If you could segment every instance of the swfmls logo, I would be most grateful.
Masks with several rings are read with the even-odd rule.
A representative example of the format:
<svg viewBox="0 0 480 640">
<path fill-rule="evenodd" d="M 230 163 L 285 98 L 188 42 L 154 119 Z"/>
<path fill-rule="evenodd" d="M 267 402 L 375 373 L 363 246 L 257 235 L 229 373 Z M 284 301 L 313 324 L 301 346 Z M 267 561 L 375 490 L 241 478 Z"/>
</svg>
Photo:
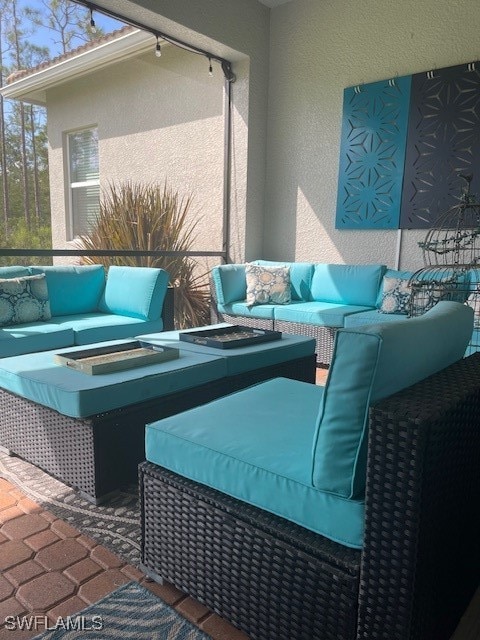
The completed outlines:
<svg viewBox="0 0 480 640">
<path fill-rule="evenodd" d="M 101 616 L 95 615 L 90 617 L 88 616 L 79 615 L 75 616 L 59 617 L 55 622 L 51 623 L 47 616 L 7 616 L 5 619 L 5 629 L 10 630 L 23 630 L 32 631 L 45 630 L 45 631 L 58 629 L 79 631 L 94 630 L 99 630 L 103 629 L 103 620 Z"/>
</svg>

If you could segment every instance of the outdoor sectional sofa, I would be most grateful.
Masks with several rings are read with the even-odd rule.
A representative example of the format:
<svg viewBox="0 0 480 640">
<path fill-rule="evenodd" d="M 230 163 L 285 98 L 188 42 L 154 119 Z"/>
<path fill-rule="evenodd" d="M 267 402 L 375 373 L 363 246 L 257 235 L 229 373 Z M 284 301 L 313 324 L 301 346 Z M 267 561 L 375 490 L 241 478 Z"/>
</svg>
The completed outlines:
<svg viewBox="0 0 480 640">
<path fill-rule="evenodd" d="M 143 333 L 152 333 L 173 328 L 173 290 L 168 288 L 168 273 L 162 269 L 138 267 L 110 266 L 107 274 L 102 264 L 76 266 L 20 266 L 0 267 L 0 358 L 76 345 L 85 345 L 103 341 L 127 338 Z"/>
<path fill-rule="evenodd" d="M 146 425 L 146 461 L 140 465 L 143 567 L 155 580 L 166 580 L 219 613 L 256 640 L 448 640 L 479 583 L 480 571 L 480 353 L 463 358 L 473 325 L 473 309 L 457 302 L 443 301 L 422 316 L 406 321 L 339 330 L 325 387 L 276 378 L 189 411 Z"/>
<path fill-rule="evenodd" d="M 221 321 L 248 326 L 310 336 L 316 338 L 317 364 L 328 365 L 331 361 L 336 330 L 343 327 L 349 328 L 406 319 L 411 311 L 410 304 L 411 289 L 405 289 L 415 272 L 394 270 L 380 264 L 364 265 L 299 263 L 257 260 L 251 263 L 221 265 L 213 268 L 211 276 L 212 322 Z M 262 303 L 261 298 L 252 304 L 248 304 L 247 269 L 251 266 L 269 269 L 288 267 L 290 284 L 290 294 L 286 299 L 276 296 L 279 301 Z M 415 310 L 415 315 L 419 315 L 435 304 L 440 299 L 450 299 L 465 302 L 471 293 L 477 289 L 480 278 L 477 273 L 470 284 L 469 275 L 461 274 L 462 281 L 454 284 L 449 290 L 441 284 L 426 290 L 425 296 L 420 301 L 424 308 Z M 476 300 L 476 322 L 470 343 L 474 345 L 480 343 L 480 307 Z M 438 270 L 433 269 L 421 277 L 436 282 Z M 469 347 L 469 352 L 474 352 L 475 348 Z"/>
</svg>

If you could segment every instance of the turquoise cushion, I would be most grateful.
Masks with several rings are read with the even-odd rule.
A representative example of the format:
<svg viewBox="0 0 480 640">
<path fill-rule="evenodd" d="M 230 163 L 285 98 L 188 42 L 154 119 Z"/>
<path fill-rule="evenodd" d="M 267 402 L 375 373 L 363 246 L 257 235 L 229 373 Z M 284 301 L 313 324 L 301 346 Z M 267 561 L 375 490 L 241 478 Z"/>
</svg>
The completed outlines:
<svg viewBox="0 0 480 640">
<path fill-rule="evenodd" d="M 225 313 L 230 315 L 241 316 L 264 319 L 271 319 L 273 322 L 275 305 L 270 304 L 262 305 L 247 306 L 246 302 L 235 302 L 223 305 L 218 303 L 218 308 L 221 313 Z M 240 319 L 238 323 L 241 323 Z"/>
<path fill-rule="evenodd" d="M 0 387 L 71 417 L 85 417 L 159 397 L 190 388 L 222 378 L 226 375 L 224 359 L 190 353 L 183 354 L 177 359 L 109 374 L 89 375 L 55 363 L 54 354 L 64 351 L 60 349 L 55 351 L 50 351 L 0 359 Z M 86 347 L 69 347 L 65 351 L 69 352 Z M 109 342 L 101 344 L 113 344 Z"/>
<path fill-rule="evenodd" d="M 27 267 L 21 266 L 6 266 L 4 267 L 0 267 L 0 279 L 13 278 L 22 277 L 26 276 L 31 275 Z"/>
<path fill-rule="evenodd" d="M 402 321 L 408 321 L 408 317 L 404 314 L 388 314 L 380 313 L 377 308 L 373 310 L 365 311 L 360 313 L 356 313 L 346 316 L 344 324 L 345 328 L 353 328 L 370 324 L 386 323 Z"/>
<path fill-rule="evenodd" d="M 348 500 L 315 489 L 311 481 L 312 459 L 311 453 L 315 429 L 315 420 L 323 391 L 322 387 L 296 381 L 277 378 L 183 413 L 146 425 L 146 456 L 147 460 L 201 483 L 280 516 L 347 546 L 362 547 L 364 506 L 362 501 Z"/>
<path fill-rule="evenodd" d="M 82 266 L 35 266 L 28 268 L 32 274 L 44 273 L 46 274 L 52 317 L 92 312 L 97 310 L 98 304 L 105 285 L 105 273 L 102 265 L 86 265 Z"/>
<path fill-rule="evenodd" d="M 161 316 L 163 304 L 167 289 L 169 277 L 167 272 L 162 269 L 142 267 L 111 266 L 109 270 L 105 290 L 98 307 L 103 313 L 111 313 L 138 318 L 145 320 L 158 320 Z"/>
<path fill-rule="evenodd" d="M 147 332 L 157 332 L 162 331 L 163 325 L 162 319 L 154 320 L 150 321 L 141 319 L 113 314 L 97 313 L 85 314 L 67 316 L 60 316 L 55 318 L 55 322 L 62 328 L 71 328 L 74 334 L 74 344 L 81 345 L 90 344 L 103 341 L 134 337 L 140 333 Z"/>
<path fill-rule="evenodd" d="M 311 300 L 311 286 L 314 269 L 314 265 L 311 263 L 289 262 L 283 262 L 264 260 L 257 260 L 252 262 L 254 264 L 268 266 L 286 266 L 290 267 L 291 294 L 292 300 L 300 300 L 307 301 Z"/>
<path fill-rule="evenodd" d="M 380 283 L 385 269 L 384 265 L 352 265 L 330 264 L 317 264 L 314 271 L 311 290 L 313 300 L 320 301 L 374 307 L 377 300 Z"/>
<path fill-rule="evenodd" d="M 365 482 L 368 407 L 372 403 L 418 382 L 463 357 L 472 332 L 474 311 L 465 305 L 454 302 L 442 301 L 422 316 L 401 322 L 394 322 L 368 326 L 356 329 L 341 329 L 337 333 L 334 353 L 318 418 L 313 454 L 314 458 L 313 483 L 317 488 L 345 497 L 358 496 L 363 494 Z"/>
<path fill-rule="evenodd" d="M 296 359 L 309 356 L 315 354 L 315 339 L 303 336 L 283 335 L 281 339 L 256 345 L 230 349 L 220 349 L 213 347 L 208 347 L 180 340 L 178 334 L 190 332 L 186 330 L 181 332 L 173 331 L 147 335 L 137 335 L 137 338 L 149 343 L 176 347 L 186 351 L 220 357 L 226 360 L 227 375 L 234 375 Z M 219 326 L 232 326 L 225 323 L 217 325 L 210 325 L 201 329 L 207 329 Z M 197 328 L 189 331 L 199 331 Z"/>
<path fill-rule="evenodd" d="M 236 301 L 244 301 L 246 298 L 246 276 L 244 264 L 229 264 L 215 267 L 212 270 L 212 280 L 214 285 L 218 304 L 224 306 Z"/>
<path fill-rule="evenodd" d="M 63 328 L 55 324 L 44 322 L 38 322 L 25 325 L 18 325 L 0 328 L 0 358 L 5 358 L 34 352 L 66 347 L 74 344 L 74 336 L 71 328 Z"/>
<path fill-rule="evenodd" d="M 287 321 L 304 324 L 309 324 L 330 327 L 343 327 L 347 316 L 362 311 L 367 311 L 370 307 L 323 302 L 301 302 L 282 306 L 275 306 L 274 311 L 274 316 L 275 320 Z"/>
</svg>

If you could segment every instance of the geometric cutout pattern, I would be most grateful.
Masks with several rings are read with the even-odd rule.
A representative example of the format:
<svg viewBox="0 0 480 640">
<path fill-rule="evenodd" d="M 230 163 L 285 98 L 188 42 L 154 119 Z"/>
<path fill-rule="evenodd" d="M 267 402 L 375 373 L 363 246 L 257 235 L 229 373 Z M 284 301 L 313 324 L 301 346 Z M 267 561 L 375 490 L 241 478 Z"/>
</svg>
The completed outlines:
<svg viewBox="0 0 480 640">
<path fill-rule="evenodd" d="M 441 215 L 459 202 L 465 182 L 458 174 L 474 174 L 471 186 L 472 194 L 480 194 L 480 63 L 470 63 L 413 75 L 412 80 L 404 180 L 400 221 L 400 228 L 431 228 Z"/>
<path fill-rule="evenodd" d="M 404 170 L 410 95 L 411 75 L 344 89 L 344 96 L 336 219 L 336 229 L 391 229 L 399 227 L 401 199 Z"/>
</svg>

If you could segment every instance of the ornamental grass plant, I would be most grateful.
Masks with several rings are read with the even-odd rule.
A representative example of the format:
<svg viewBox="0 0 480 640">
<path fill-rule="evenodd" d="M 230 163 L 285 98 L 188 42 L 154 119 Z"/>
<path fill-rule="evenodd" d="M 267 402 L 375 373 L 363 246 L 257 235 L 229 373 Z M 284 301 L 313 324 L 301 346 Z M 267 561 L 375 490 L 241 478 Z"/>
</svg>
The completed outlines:
<svg viewBox="0 0 480 640">
<path fill-rule="evenodd" d="M 102 193 L 99 212 L 89 235 L 82 236 L 79 240 L 80 247 L 89 250 L 123 250 L 184 252 L 192 250 L 195 239 L 196 222 L 192 222 L 188 216 L 192 201 L 192 197 L 181 197 L 177 192 L 165 185 L 126 182 L 118 185 L 112 184 Z M 92 264 L 158 267 L 165 269 L 170 274 L 170 285 L 175 288 L 175 324 L 178 329 L 209 324 L 209 302 L 208 277 L 206 273 L 199 273 L 199 265 L 190 257 L 176 254 L 166 256 L 84 257 L 82 262 Z"/>
</svg>

